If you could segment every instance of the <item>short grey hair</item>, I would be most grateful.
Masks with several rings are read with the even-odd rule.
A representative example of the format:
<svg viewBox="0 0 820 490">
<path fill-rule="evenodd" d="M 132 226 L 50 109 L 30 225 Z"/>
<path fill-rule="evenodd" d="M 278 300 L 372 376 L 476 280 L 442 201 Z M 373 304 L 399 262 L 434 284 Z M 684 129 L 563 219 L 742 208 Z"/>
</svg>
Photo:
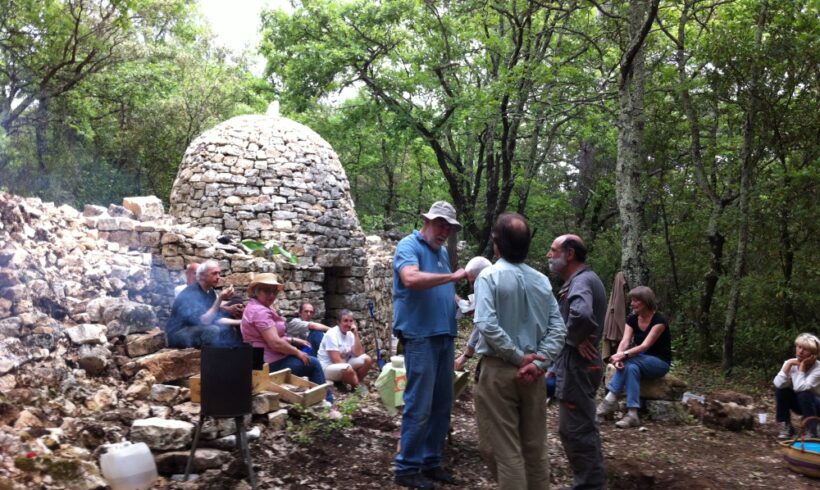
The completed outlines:
<svg viewBox="0 0 820 490">
<path fill-rule="evenodd" d="M 477 277 L 483 269 L 492 265 L 492 263 L 486 258 L 482 256 L 476 256 L 469 261 L 465 267 L 466 272 L 474 277 Z"/>
<path fill-rule="evenodd" d="M 197 267 L 196 274 L 196 281 L 200 281 L 201 279 L 210 267 L 220 267 L 219 262 L 211 259 L 204 262 Z"/>
<path fill-rule="evenodd" d="M 341 320 L 343 317 L 348 316 L 353 316 L 353 314 L 351 310 L 347 309 L 342 309 L 339 313 L 339 319 Z"/>
</svg>

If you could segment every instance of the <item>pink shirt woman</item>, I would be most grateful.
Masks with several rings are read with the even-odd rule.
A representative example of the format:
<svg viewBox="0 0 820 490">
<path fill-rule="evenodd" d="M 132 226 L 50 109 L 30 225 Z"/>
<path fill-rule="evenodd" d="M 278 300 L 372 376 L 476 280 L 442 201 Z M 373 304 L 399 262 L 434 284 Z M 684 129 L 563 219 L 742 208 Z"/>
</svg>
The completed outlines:
<svg viewBox="0 0 820 490">
<path fill-rule="evenodd" d="M 275 328 L 280 337 L 285 338 L 285 321 L 276 311 L 264 305 L 256 298 L 251 298 L 245 309 L 241 323 L 241 331 L 243 339 L 252 346 L 264 348 L 264 361 L 268 363 L 274 363 L 282 359 L 288 355 L 271 349 L 264 340 L 262 332 L 271 328 Z"/>
</svg>

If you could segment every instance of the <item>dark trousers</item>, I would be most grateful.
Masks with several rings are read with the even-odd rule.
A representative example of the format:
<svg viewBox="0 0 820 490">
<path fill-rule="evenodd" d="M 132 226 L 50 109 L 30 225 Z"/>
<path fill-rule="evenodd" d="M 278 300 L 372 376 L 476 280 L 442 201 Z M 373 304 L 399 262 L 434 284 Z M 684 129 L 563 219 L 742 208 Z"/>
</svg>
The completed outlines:
<svg viewBox="0 0 820 490">
<path fill-rule="evenodd" d="M 600 490 L 606 488 L 606 478 L 600 434 L 596 418 L 595 394 L 599 387 L 603 376 L 603 364 L 601 360 L 589 361 L 579 354 L 575 347 L 567 345 L 557 360 L 556 369 L 557 380 L 556 385 L 556 394 L 559 400 L 559 433 L 561 441 L 574 475 L 573 490 Z"/>
<path fill-rule="evenodd" d="M 820 397 L 816 396 L 812 391 L 804 391 L 796 392 L 790 388 L 775 388 L 776 406 L 776 420 L 779 422 L 785 422 L 790 421 L 790 410 L 804 417 L 820 415 Z M 817 421 L 811 421 L 808 429 L 816 430 Z"/>
</svg>

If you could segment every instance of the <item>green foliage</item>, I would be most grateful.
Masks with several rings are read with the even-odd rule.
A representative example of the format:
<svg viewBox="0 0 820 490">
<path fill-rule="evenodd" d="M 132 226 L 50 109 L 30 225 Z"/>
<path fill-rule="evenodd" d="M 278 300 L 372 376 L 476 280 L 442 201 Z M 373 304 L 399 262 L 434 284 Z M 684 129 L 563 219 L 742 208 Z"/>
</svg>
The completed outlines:
<svg viewBox="0 0 820 490">
<path fill-rule="evenodd" d="M 358 408 L 362 401 L 361 395 L 356 393 L 349 395 L 345 400 L 339 401 L 333 409 L 325 407 L 309 409 L 296 405 L 292 406 L 291 410 L 295 413 L 298 422 L 294 422 L 289 419 L 286 425 L 287 430 L 292 433 L 295 441 L 302 445 L 310 445 L 315 437 L 326 438 L 333 434 L 341 432 L 352 427 L 352 416 Z M 331 409 L 340 412 L 337 417 L 329 417 Z"/>
<path fill-rule="evenodd" d="M 96 0 L 6 3 L 2 27 L 9 43 L 0 43 L 0 81 L 8 98 L 0 101 L 0 120 L 9 133 L 10 147 L 0 148 L 0 170 L 4 170 L 4 183 L 13 193 L 38 195 L 49 200 L 80 205 L 91 202 L 117 202 L 127 195 L 155 194 L 167 200 L 182 154 L 195 135 L 228 117 L 242 113 L 263 111 L 269 90 L 247 71 L 244 60 L 231 60 L 226 52 L 211 47 L 204 31 L 193 16 L 192 3 L 182 0 L 145 0 L 109 3 Z M 73 43 L 84 60 L 64 59 L 65 53 L 57 47 Z M 39 29 L 46 33 L 48 43 L 39 43 L 30 36 Z M 25 80 L 6 76 L 11 72 L 27 74 Z M 112 14 L 107 18 L 97 18 L 95 12 Z M 84 13 L 74 22 L 71 13 Z M 65 26 L 77 26 L 79 34 Z M 29 3 L 31 11 L 21 11 Z"/>
<path fill-rule="evenodd" d="M 483 237 L 498 210 L 516 210 L 527 214 L 535 233 L 529 262 L 546 271 L 545 253 L 554 237 L 571 231 L 582 234 L 591 250 L 589 262 L 608 285 L 620 267 L 623 228 L 618 221 L 614 172 L 617 155 L 616 90 L 618 59 L 626 47 L 622 5 L 579 6 L 576 2 L 463 2 L 446 6 L 408 0 L 373 2 L 303 1 L 293 13 L 267 13 L 262 51 L 285 107 L 321 133 L 336 149 L 348 174 L 362 225 L 368 230 L 407 230 L 418 224 L 418 212 L 440 197 L 453 201 L 459 210 L 469 254 L 489 252 Z M 787 346 L 796 330 L 814 328 L 818 321 L 817 229 L 820 114 L 816 68 L 820 63 L 820 23 L 815 1 L 769 1 L 760 43 L 755 37 L 761 2 L 736 0 L 715 5 L 688 0 L 664 5 L 646 43 L 647 68 L 643 146 L 646 158 L 640 169 L 650 284 L 659 296 L 662 311 L 672 317 L 676 351 L 687 358 L 716 359 L 722 355 L 724 325 L 741 218 L 751 222 L 750 264 L 740 280 L 741 300 L 734 342 L 739 363 L 768 362 L 773 346 Z M 741 216 L 737 207 L 745 121 L 753 100 L 764 109 L 751 139 L 755 163 L 750 217 Z M 343 88 L 359 90 L 357 96 L 335 103 L 332 98 Z M 704 309 L 706 278 L 713 273 L 717 283 Z M 751 90 L 752 74 L 760 72 L 762 89 Z M 509 178 L 504 175 L 504 158 L 510 157 Z"/>
<path fill-rule="evenodd" d="M 282 245 L 276 241 L 261 242 L 252 240 L 243 240 L 241 243 L 252 252 L 271 259 L 273 255 L 280 255 L 287 259 L 291 264 L 298 264 L 299 260 L 297 256 L 289 251 Z"/>
<path fill-rule="evenodd" d="M 358 182 L 384 174 L 387 183 L 385 200 L 377 193 L 373 203 L 386 203 L 386 221 L 408 222 L 438 194 L 451 200 L 462 215 L 465 236 L 480 249 L 485 249 L 494 215 L 512 205 L 527 209 L 531 188 L 549 161 L 557 160 L 559 140 L 569 119 L 580 118 L 587 105 L 568 103 L 593 82 L 592 73 L 579 67 L 588 61 L 582 41 L 562 34 L 574 27 L 576 6 L 545 5 L 529 2 L 460 2 L 446 6 L 409 0 L 378 2 L 303 1 L 292 13 L 271 12 L 264 15 L 262 52 L 268 60 L 268 71 L 284 97 L 286 109 L 299 113 L 313 113 L 315 105 L 342 87 L 359 87 L 360 95 L 354 104 L 343 104 L 334 112 L 349 124 L 337 125 L 332 115 L 322 133 L 339 151 L 352 179 L 355 197 Z M 371 211 L 360 191 L 356 203 L 364 203 L 366 215 Z M 427 152 L 417 150 L 422 143 Z M 378 172 L 363 173 L 378 167 Z"/>
</svg>

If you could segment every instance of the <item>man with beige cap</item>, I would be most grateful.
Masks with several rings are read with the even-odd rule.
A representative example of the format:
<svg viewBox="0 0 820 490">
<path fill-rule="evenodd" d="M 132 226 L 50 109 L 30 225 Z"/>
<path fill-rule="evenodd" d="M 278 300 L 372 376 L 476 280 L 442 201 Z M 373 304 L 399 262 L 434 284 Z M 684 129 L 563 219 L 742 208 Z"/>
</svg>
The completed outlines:
<svg viewBox="0 0 820 490">
<path fill-rule="evenodd" d="M 443 449 L 449 426 L 453 396 L 454 339 L 457 334 L 455 315 L 455 283 L 467 277 L 463 268 L 451 273 L 448 253 L 444 246 L 450 234 L 461 229 L 453 205 L 443 201 L 433 203 L 428 213 L 422 214 L 424 221 L 422 228 L 402 239 L 397 246 L 393 264 L 394 333 L 403 340 L 407 381 L 404 397 L 405 405 L 401 426 L 400 450 L 395 460 L 395 483 L 405 487 L 426 489 L 433 488 L 433 481 L 451 484 L 456 480 L 441 467 Z"/>
</svg>

